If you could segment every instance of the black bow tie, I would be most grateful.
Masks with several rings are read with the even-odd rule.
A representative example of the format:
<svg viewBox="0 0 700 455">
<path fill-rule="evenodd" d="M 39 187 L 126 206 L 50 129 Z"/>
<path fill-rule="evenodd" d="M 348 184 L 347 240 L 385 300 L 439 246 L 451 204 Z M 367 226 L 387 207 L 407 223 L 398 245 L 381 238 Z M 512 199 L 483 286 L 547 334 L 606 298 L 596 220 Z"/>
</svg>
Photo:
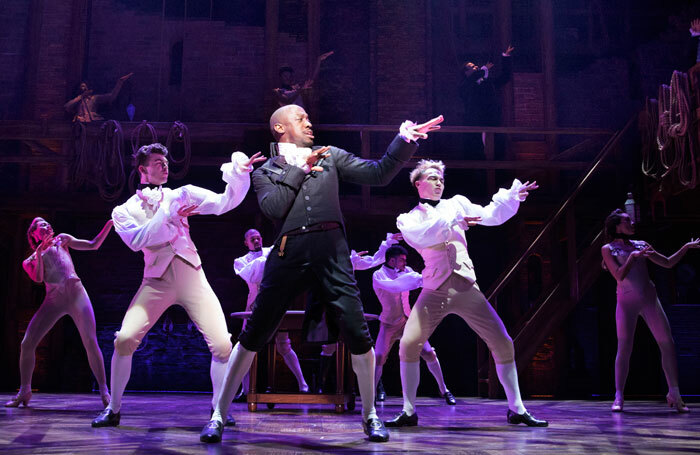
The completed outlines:
<svg viewBox="0 0 700 455">
<path fill-rule="evenodd" d="M 157 185 L 149 183 L 139 183 L 138 188 L 138 190 L 142 190 L 146 188 L 153 189 L 157 189 L 161 187 L 163 185 Z"/>
<path fill-rule="evenodd" d="M 440 201 L 441 200 L 433 200 L 421 198 L 419 200 L 420 203 L 425 203 L 430 205 L 434 207 L 438 205 Z"/>
</svg>

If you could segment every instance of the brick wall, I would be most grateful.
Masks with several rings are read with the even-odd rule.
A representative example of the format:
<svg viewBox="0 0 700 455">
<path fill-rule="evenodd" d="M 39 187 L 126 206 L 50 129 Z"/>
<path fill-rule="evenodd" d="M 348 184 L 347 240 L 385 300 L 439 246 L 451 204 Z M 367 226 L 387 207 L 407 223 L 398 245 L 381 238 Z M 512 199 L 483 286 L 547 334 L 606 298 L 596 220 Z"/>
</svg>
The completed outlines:
<svg viewBox="0 0 700 455">
<path fill-rule="evenodd" d="M 3 12 L 0 16 L 0 69 L 0 84 L 3 88 L 0 92 L 0 120 L 14 119 L 19 117 L 24 96 L 24 67 L 26 60 L 26 33 L 29 14 L 29 10 L 26 6 L 26 0 L 4 0 L 2 8 Z"/>
<path fill-rule="evenodd" d="M 371 44 L 375 52 L 376 104 L 376 122 L 380 124 L 392 124 L 408 119 L 425 118 L 427 108 L 426 57 L 426 22 L 424 14 L 426 10 L 424 1 L 411 2 L 411 8 L 406 7 L 406 3 L 399 0 L 378 0 L 374 6 L 375 41 Z"/>
<path fill-rule="evenodd" d="M 264 75 L 264 29 L 260 27 L 230 26 L 221 21 L 197 20 L 168 20 L 163 24 L 159 15 L 130 11 L 110 0 L 95 0 L 93 6 L 88 69 L 88 80 L 101 91 L 108 91 L 120 75 L 134 71 L 134 75 L 116 106 L 112 108 L 115 118 L 124 118 L 123 108 L 130 100 L 136 107 L 136 119 L 164 120 L 240 122 L 263 121 L 266 117 L 263 104 L 265 84 Z M 183 45 L 182 81 L 180 85 L 170 85 L 170 54 L 172 46 L 181 41 Z M 280 50 L 299 57 L 290 60 L 292 65 L 303 67 L 305 46 L 286 34 L 280 34 Z"/>
<path fill-rule="evenodd" d="M 540 127 L 544 126 L 544 112 L 543 75 L 540 73 L 515 73 L 513 77 L 514 107 L 514 118 L 515 126 L 528 127 Z"/>
</svg>

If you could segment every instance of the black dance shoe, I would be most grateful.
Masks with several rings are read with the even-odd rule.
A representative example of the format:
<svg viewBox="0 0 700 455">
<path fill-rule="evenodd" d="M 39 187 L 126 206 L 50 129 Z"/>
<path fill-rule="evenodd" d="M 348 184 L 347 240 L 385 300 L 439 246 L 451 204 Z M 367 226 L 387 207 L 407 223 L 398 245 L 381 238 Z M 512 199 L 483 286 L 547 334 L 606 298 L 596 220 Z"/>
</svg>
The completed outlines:
<svg viewBox="0 0 700 455">
<path fill-rule="evenodd" d="M 375 398 L 377 402 L 381 402 L 385 401 L 386 397 L 386 393 L 381 380 L 378 383 L 376 391 L 376 396 Z"/>
<path fill-rule="evenodd" d="M 246 403 L 247 401 L 247 395 L 241 390 L 234 398 L 232 402 L 235 403 Z"/>
<path fill-rule="evenodd" d="M 363 421 L 363 429 L 365 434 L 369 436 L 369 440 L 373 442 L 385 442 L 389 440 L 389 433 L 386 429 L 382 421 L 377 418 L 371 418 L 366 421 L 367 422 Z"/>
<path fill-rule="evenodd" d="M 205 425 L 200 434 L 200 441 L 207 443 L 216 443 L 221 442 L 223 430 L 224 430 L 223 424 L 217 420 L 211 420 Z"/>
<path fill-rule="evenodd" d="M 232 416 L 230 412 L 226 415 L 225 427 L 226 426 L 235 426 L 236 424 L 234 417 Z M 210 410 L 210 419 L 213 414 L 214 410 L 212 407 Z"/>
<path fill-rule="evenodd" d="M 447 405 L 451 405 L 452 406 L 456 405 L 456 400 L 454 396 L 450 391 L 446 391 L 443 397 L 445 400 Z"/>
<path fill-rule="evenodd" d="M 509 409 L 507 413 L 507 422 L 511 424 L 518 424 L 522 423 L 532 427 L 547 427 L 549 423 L 545 420 L 536 419 L 533 415 L 526 411 L 522 414 L 517 414 Z"/>
<path fill-rule="evenodd" d="M 396 427 L 413 426 L 417 426 L 418 422 L 418 418 L 417 413 L 412 414 L 414 415 L 408 416 L 403 410 L 398 416 L 390 420 L 384 422 L 387 427 Z"/>
<path fill-rule="evenodd" d="M 105 409 L 92 421 L 91 426 L 96 428 L 99 427 L 115 427 L 119 425 L 120 421 L 120 413 L 115 413 L 110 409 Z"/>
</svg>

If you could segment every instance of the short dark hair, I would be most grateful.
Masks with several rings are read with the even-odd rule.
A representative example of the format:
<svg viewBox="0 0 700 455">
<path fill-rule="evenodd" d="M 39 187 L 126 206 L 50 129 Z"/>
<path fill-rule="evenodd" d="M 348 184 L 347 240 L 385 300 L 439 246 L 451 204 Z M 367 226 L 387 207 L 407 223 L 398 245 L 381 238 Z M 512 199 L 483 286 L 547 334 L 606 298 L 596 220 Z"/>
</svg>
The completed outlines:
<svg viewBox="0 0 700 455">
<path fill-rule="evenodd" d="M 133 165 L 138 171 L 138 166 L 144 165 L 147 163 L 149 156 L 155 153 L 168 157 L 168 152 L 167 148 L 163 145 L 159 143 L 152 143 L 154 144 L 145 145 L 141 147 L 132 155 Z"/>
<path fill-rule="evenodd" d="M 620 237 L 616 230 L 626 212 L 618 208 L 613 211 L 606 217 L 604 225 L 604 229 L 605 235 L 608 241 L 615 239 Z"/>
<path fill-rule="evenodd" d="M 284 72 L 294 73 L 294 71 L 292 67 L 288 66 L 284 66 L 279 68 L 279 73 L 277 73 L 281 76 Z"/>
<path fill-rule="evenodd" d="M 41 217 L 35 217 L 32 221 L 27 231 L 27 236 L 28 242 L 32 250 L 35 250 L 38 246 L 40 242 L 37 242 L 34 237 L 34 233 L 38 227 L 39 222 L 45 220 Z"/>
<path fill-rule="evenodd" d="M 407 256 L 407 250 L 401 246 L 399 245 L 393 245 L 387 249 L 385 255 L 385 257 L 387 261 L 391 259 L 402 255 Z"/>
</svg>

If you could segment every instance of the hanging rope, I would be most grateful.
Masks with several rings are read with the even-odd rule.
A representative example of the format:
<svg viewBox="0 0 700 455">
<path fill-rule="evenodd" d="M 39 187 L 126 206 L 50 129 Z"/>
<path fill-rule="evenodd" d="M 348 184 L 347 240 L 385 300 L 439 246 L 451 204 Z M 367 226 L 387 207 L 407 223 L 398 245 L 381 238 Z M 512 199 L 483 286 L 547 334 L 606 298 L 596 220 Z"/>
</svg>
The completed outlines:
<svg viewBox="0 0 700 455">
<path fill-rule="evenodd" d="M 661 167 L 657 159 L 658 151 L 657 140 L 658 122 L 659 118 L 658 109 L 658 102 L 654 99 L 646 98 L 645 109 L 639 114 L 639 128 L 642 140 L 642 172 L 647 176 L 656 179 L 660 179 Z"/>
<path fill-rule="evenodd" d="M 90 155 L 89 151 L 91 147 L 88 142 L 85 124 L 78 122 L 74 122 L 72 126 L 72 132 L 75 155 L 73 166 L 73 179 L 77 186 L 83 185 L 89 178 L 92 174 Z"/>
<path fill-rule="evenodd" d="M 100 195 L 105 201 L 113 201 L 117 199 L 122 192 L 126 182 L 124 164 L 124 160 L 122 155 L 123 131 L 119 122 L 115 120 L 108 120 L 101 126 L 98 138 L 98 148 L 97 184 Z"/>
<path fill-rule="evenodd" d="M 154 127 L 144 119 L 133 131 L 131 135 L 131 144 L 132 156 L 142 145 L 151 144 L 157 142 L 157 133 Z M 136 189 L 136 185 L 138 178 L 138 171 L 134 168 L 130 174 L 128 180 L 130 193 L 134 193 Z M 145 135 L 147 140 L 143 140 Z"/>
<path fill-rule="evenodd" d="M 182 167 L 176 171 L 171 171 L 171 177 L 177 180 L 182 179 L 188 172 L 191 159 L 191 142 L 188 127 L 183 123 L 179 121 L 175 121 L 169 131 L 166 143 L 166 147 L 169 152 L 169 160 L 173 167 Z M 182 143 L 183 145 L 184 153 L 182 158 L 177 158 L 174 152 L 174 143 Z"/>
</svg>

